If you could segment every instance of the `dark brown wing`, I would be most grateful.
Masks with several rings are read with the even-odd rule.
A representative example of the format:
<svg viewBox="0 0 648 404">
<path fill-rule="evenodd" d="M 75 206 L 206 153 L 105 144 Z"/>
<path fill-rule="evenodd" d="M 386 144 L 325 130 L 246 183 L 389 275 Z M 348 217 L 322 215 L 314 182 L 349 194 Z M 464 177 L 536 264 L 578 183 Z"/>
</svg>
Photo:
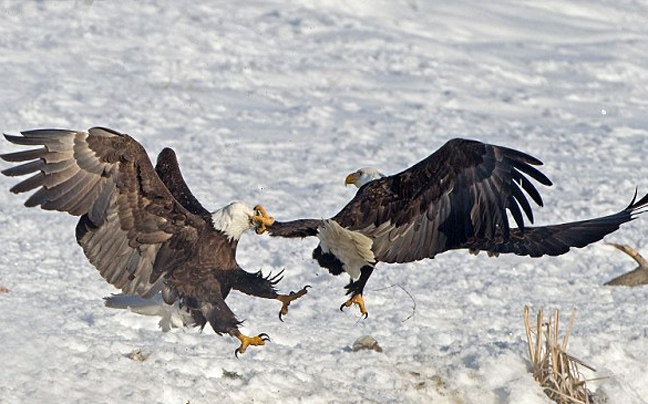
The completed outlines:
<svg viewBox="0 0 648 404">
<path fill-rule="evenodd" d="M 201 217 L 209 222 L 212 221 L 210 212 L 205 209 L 199 201 L 195 197 L 190 190 L 181 173 L 175 152 L 169 148 L 164 148 L 158 156 L 155 169 L 158 175 L 174 197 L 179 202 L 190 212 Z"/>
<path fill-rule="evenodd" d="M 527 176 L 545 185 L 551 185 L 551 181 L 533 166 L 542 164 L 538 159 L 515 150 L 465 139 L 452 139 L 427 158 L 401 173 L 373 181 L 363 186 L 350 203 L 333 218 L 344 227 L 361 232 L 374 239 L 373 250 L 378 260 L 389 262 L 405 262 L 434 257 L 437 253 L 462 246 L 469 239 L 488 239 L 499 236 L 508 237 L 510 230 L 507 214 L 507 208 L 519 227 L 524 228 L 523 211 L 532 223 L 533 219 L 531 207 L 522 189 L 538 204 L 542 206 L 542 198 Z"/>
<path fill-rule="evenodd" d="M 600 240 L 607 235 L 619 229 L 621 224 L 631 221 L 639 214 L 645 212 L 644 208 L 648 205 L 648 193 L 637 202 L 635 197 L 630 204 L 623 210 L 611 215 L 592 219 L 540 227 L 526 227 L 523 232 L 519 229 L 511 229 L 509 238 L 499 237 L 488 239 L 475 239 L 469 240 L 461 247 L 477 251 L 487 251 L 497 253 L 513 253 L 517 255 L 527 255 L 533 257 L 537 257 L 545 255 L 557 256 L 568 252 L 571 247 L 581 248 L 589 244 Z"/>
<path fill-rule="evenodd" d="M 289 238 L 302 238 L 310 236 L 316 236 L 318 232 L 318 228 L 321 226 L 323 221 L 319 219 L 299 219 L 285 222 L 276 221 L 268 228 L 268 232 L 271 236 Z"/>
<path fill-rule="evenodd" d="M 208 247 L 224 242 L 222 237 L 203 219 L 189 212 L 176 201 L 157 175 L 143 147 L 129 136 L 105 128 L 92 128 L 87 133 L 67 130 L 39 130 L 22 132 L 22 136 L 4 135 L 11 143 L 38 147 L 33 149 L 0 156 L 6 161 L 26 163 L 2 171 L 10 177 L 36 173 L 12 188 L 11 192 L 20 193 L 38 189 L 26 201 L 25 206 L 40 206 L 44 209 L 64 211 L 81 217 L 77 226 L 77 239 L 88 258 L 106 280 L 126 293 L 149 297 L 162 287 L 162 276 L 177 267 L 205 269 L 237 267 L 233 251 L 220 257 L 210 252 Z"/>
</svg>

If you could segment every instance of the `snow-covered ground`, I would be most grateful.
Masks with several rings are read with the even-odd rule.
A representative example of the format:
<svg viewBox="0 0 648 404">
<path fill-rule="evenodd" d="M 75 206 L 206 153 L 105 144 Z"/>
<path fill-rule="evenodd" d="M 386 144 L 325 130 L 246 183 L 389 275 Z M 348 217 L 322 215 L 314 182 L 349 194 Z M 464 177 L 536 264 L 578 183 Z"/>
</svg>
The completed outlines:
<svg viewBox="0 0 648 404">
<path fill-rule="evenodd" d="M 234 199 L 263 204 L 277 219 L 332 216 L 355 192 L 343 186 L 344 176 L 362 166 L 373 165 L 388 173 L 396 172 L 427 156 L 451 137 L 463 136 L 520 149 L 540 158 L 555 186 L 541 189 L 546 207 L 536 209 L 536 223 L 544 224 L 610 214 L 627 205 L 635 189 L 648 192 L 648 4 L 632 0 L 502 1 L 497 2 L 400 0 L 204 1 L 0 0 L 0 130 L 8 132 L 31 128 L 108 126 L 135 136 L 154 157 L 163 146 L 175 147 L 188 184 L 207 207 L 216 208 Z M 579 309 L 568 351 L 598 370 L 589 386 L 613 403 L 643 403 L 648 401 L 648 288 L 609 288 L 602 283 L 635 267 L 626 256 L 601 243 L 556 258 L 474 257 L 461 250 L 405 266 L 381 264 L 366 288 L 369 318 L 363 321 L 356 310 L 339 311 L 347 278 L 330 276 L 309 258 L 316 240 L 291 241 L 246 234 L 239 247 L 239 263 L 249 271 L 287 270 L 280 289 L 290 292 L 310 283 L 314 288 L 292 306 L 284 324 L 277 319 L 279 305 L 233 293 L 228 300 L 250 334 L 269 333 L 273 342 L 234 358 L 235 339 L 197 330 L 160 332 L 156 319 L 105 308 L 102 298 L 116 291 L 93 270 L 74 241 L 75 217 L 21 206 L 25 199 L 7 192 L 16 179 L 1 177 L 0 194 L 0 284 L 11 291 L 0 295 L 0 403 L 427 403 L 545 403 L 549 401 L 530 375 L 522 317 L 523 306 L 562 310 L 565 325 L 571 308 Z M 642 217 L 606 239 L 648 252 L 648 217 Z M 373 335 L 384 352 L 350 350 L 355 338 Z M 137 349 L 149 356 L 143 362 L 128 358 Z M 4 141 L 0 153 L 17 150 Z"/>
</svg>

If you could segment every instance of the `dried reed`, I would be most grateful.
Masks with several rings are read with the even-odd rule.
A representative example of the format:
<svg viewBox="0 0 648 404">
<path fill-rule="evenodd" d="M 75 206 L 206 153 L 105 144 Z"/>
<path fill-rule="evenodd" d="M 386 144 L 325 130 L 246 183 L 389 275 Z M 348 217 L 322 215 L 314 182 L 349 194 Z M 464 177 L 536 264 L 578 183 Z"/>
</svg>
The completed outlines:
<svg viewBox="0 0 648 404">
<path fill-rule="evenodd" d="M 535 332 L 536 337 L 534 342 L 528 306 L 524 306 L 524 320 L 530 358 L 533 370 L 534 379 L 540 383 L 548 397 L 559 404 L 592 404 L 591 395 L 586 386 L 586 382 L 578 369 L 579 365 L 592 371 L 596 370 L 581 361 L 566 353 L 567 344 L 574 322 L 576 310 L 572 311 L 562 342 L 559 344 L 559 313 L 556 309 L 553 316 L 544 321 L 542 309 L 538 311 Z"/>
</svg>

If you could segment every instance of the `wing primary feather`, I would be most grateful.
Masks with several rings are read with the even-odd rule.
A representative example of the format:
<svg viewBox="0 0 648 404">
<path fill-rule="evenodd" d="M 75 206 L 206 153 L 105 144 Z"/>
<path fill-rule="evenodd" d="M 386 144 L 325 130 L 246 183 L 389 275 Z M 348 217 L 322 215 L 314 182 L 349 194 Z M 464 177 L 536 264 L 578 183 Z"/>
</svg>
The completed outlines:
<svg viewBox="0 0 648 404">
<path fill-rule="evenodd" d="M 544 206 L 543 201 L 541 196 L 533 184 L 523 175 L 514 168 L 511 173 L 513 179 L 519 182 L 522 187 L 533 200 L 540 206 Z"/>
<path fill-rule="evenodd" d="M 41 170 L 44 166 L 44 161 L 40 160 L 31 161 L 27 163 L 6 169 L 2 171 L 2 174 L 9 176 L 20 176 L 36 172 Z"/>
<path fill-rule="evenodd" d="M 21 193 L 26 192 L 41 186 L 44 180 L 45 176 L 41 171 L 33 176 L 17 184 L 9 190 L 13 193 Z"/>
<path fill-rule="evenodd" d="M 513 218 L 517 225 L 519 229 L 524 229 L 524 220 L 520 208 L 516 199 L 513 195 L 509 195 L 508 202 L 507 206 Z"/>
<path fill-rule="evenodd" d="M 523 192 L 520 189 L 517 183 L 513 182 L 511 185 L 511 195 L 514 199 L 520 206 L 523 210 L 530 222 L 530 223 L 534 223 L 534 217 L 532 208 Z M 514 202 L 509 205 L 513 205 L 516 203 Z"/>
<path fill-rule="evenodd" d="M 29 146 L 36 145 L 43 145 L 43 140 L 39 138 L 22 136 L 19 136 L 4 134 L 4 137 L 10 142 L 17 145 L 25 145 Z M 24 136 L 24 134 L 29 132 L 22 132 Z"/>
<path fill-rule="evenodd" d="M 64 201 L 73 198 L 75 190 L 74 189 L 83 177 L 83 171 L 80 171 L 69 180 L 51 188 L 42 187 L 28 198 L 25 204 L 29 206 L 33 206 L 42 205 L 43 209 L 53 210 L 62 205 Z M 58 201 L 63 197 L 63 201 Z"/>
<path fill-rule="evenodd" d="M 532 166 L 524 162 L 516 160 L 511 160 L 510 162 L 512 166 L 525 173 L 533 178 L 542 184 L 547 186 L 551 186 L 552 184 L 551 180 L 543 173 L 539 170 Z"/>
<path fill-rule="evenodd" d="M 27 150 L 9 153 L 1 155 L 0 154 L 0 158 L 8 162 L 19 162 L 32 160 L 41 158 L 45 154 L 47 153 L 47 149 L 44 147 L 40 148 Z"/>
<path fill-rule="evenodd" d="M 494 146 L 498 149 L 504 152 L 505 155 L 511 159 L 521 161 L 528 164 L 535 165 L 543 165 L 542 161 L 537 158 L 530 155 L 521 151 L 502 146 Z"/>
<path fill-rule="evenodd" d="M 61 194 L 58 198 L 51 198 L 48 194 L 45 200 L 39 201 L 34 200 L 33 203 L 40 204 L 43 209 L 68 211 L 72 214 L 77 215 L 71 212 L 70 207 L 75 205 L 77 201 L 83 197 L 85 189 L 84 185 L 84 181 L 89 174 L 83 171 L 79 171 L 67 180 L 50 189 L 53 191 L 55 190 L 60 187 L 64 187 L 70 183 L 70 186 L 65 193 Z"/>
<path fill-rule="evenodd" d="M 43 139 L 52 140 L 58 140 L 67 139 L 67 137 L 73 137 L 77 132 L 72 130 L 60 129 L 37 129 L 33 130 L 21 131 L 21 134 L 26 137 L 29 138 L 41 139 L 42 142 Z"/>
</svg>

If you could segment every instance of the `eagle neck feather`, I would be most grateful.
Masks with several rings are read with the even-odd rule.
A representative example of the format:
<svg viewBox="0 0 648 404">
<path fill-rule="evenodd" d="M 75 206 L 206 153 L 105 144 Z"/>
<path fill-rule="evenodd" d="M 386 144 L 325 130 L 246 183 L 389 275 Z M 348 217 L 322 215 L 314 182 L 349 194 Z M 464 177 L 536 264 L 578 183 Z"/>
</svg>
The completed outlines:
<svg viewBox="0 0 648 404">
<path fill-rule="evenodd" d="M 224 233 L 228 239 L 228 241 L 238 241 L 242 234 L 247 230 L 252 229 L 251 218 L 255 212 L 250 207 L 240 202 L 234 202 L 212 213 L 212 220 L 214 228 Z"/>
</svg>

